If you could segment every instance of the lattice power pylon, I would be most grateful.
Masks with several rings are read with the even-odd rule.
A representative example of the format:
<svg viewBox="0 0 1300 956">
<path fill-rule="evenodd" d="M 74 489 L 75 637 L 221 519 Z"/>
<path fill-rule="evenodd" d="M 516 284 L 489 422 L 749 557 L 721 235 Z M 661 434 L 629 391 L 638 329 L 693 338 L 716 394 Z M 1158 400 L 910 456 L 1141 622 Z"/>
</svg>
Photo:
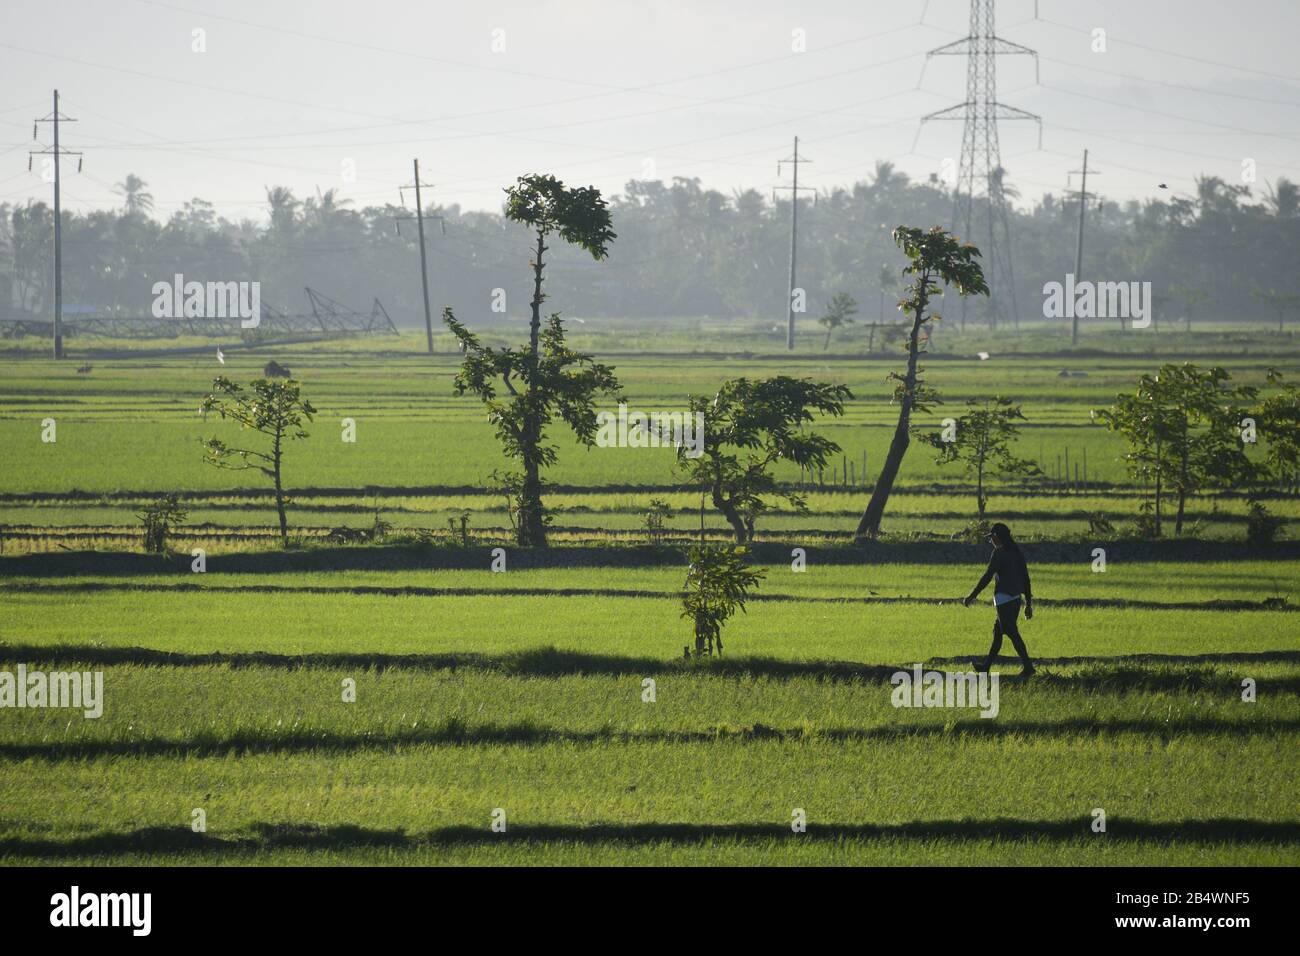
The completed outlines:
<svg viewBox="0 0 1300 956">
<path fill-rule="evenodd" d="M 996 56 L 1011 54 L 1034 56 L 1037 71 L 1037 52 L 995 35 L 995 0 L 970 0 L 970 32 L 967 37 L 932 50 L 926 56 L 963 55 L 968 57 L 966 101 L 922 117 L 922 121 L 963 119 L 963 140 L 955 193 L 953 229 L 964 241 L 975 243 L 982 251 L 984 272 L 991 292 L 988 303 L 990 327 L 996 328 L 999 321 L 1009 318 L 1019 326 L 1010 240 L 1010 227 L 1000 154 L 998 127 L 999 120 L 1032 120 L 1038 123 L 1041 148 L 1041 117 L 998 102 L 996 92 Z M 967 300 L 963 297 L 961 322 L 965 326 Z"/>
</svg>

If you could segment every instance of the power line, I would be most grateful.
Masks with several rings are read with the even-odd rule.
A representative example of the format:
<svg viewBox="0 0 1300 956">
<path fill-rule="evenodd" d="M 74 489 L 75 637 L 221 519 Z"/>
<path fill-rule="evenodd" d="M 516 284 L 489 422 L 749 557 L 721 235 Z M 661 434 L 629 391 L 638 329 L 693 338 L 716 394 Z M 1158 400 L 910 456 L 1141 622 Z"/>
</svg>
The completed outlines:
<svg viewBox="0 0 1300 956">
<path fill-rule="evenodd" d="M 1117 77 L 1150 85 L 1157 85 L 1201 94 L 1281 106 L 1300 107 L 1300 101 L 1288 100 L 1280 100 L 1212 89 L 1145 77 L 1140 75 L 1102 69 L 1091 65 L 1087 65 L 1048 56 L 1040 56 L 1043 61 L 1086 71 L 1090 73 Z"/>
<path fill-rule="evenodd" d="M 587 99 L 631 93 L 652 92 L 656 95 L 680 97 L 684 95 L 655 92 L 657 88 L 790 61 L 789 55 L 774 56 L 728 67 L 718 68 L 630 87 L 584 79 L 502 68 L 333 37 L 206 12 L 197 11 L 153 0 L 135 0 L 140 3 L 219 21 L 225 21 L 252 28 L 394 56 L 410 58 L 427 62 L 435 62 L 467 69 L 521 76 L 525 78 L 595 87 L 604 91 L 572 98 L 506 107 L 464 115 L 468 116 L 536 109 L 582 101 Z M 817 53 L 866 42 L 924 26 L 945 33 L 953 32 L 923 22 L 925 12 L 916 23 L 819 45 L 811 52 Z"/>
<path fill-rule="evenodd" d="M 1161 48 L 1122 38 L 1111 37 L 1109 42 L 1115 42 L 1152 52 L 1201 64 L 1216 66 L 1266 77 L 1272 79 L 1300 83 L 1300 76 L 1293 76 L 1239 66 L 1234 64 Z M 1037 21 L 1085 35 L 1092 36 L 1091 31 L 1042 17 L 1034 17 Z"/>
<path fill-rule="evenodd" d="M 1090 100 L 1109 106 L 1114 106 L 1169 118 L 1206 125 L 1229 131 L 1255 136 L 1292 140 L 1300 140 L 1297 136 L 1265 130 L 1254 130 L 1197 118 L 1154 109 L 1129 102 L 1118 101 L 1070 90 L 1044 83 L 1044 88 L 1076 97 Z"/>
</svg>

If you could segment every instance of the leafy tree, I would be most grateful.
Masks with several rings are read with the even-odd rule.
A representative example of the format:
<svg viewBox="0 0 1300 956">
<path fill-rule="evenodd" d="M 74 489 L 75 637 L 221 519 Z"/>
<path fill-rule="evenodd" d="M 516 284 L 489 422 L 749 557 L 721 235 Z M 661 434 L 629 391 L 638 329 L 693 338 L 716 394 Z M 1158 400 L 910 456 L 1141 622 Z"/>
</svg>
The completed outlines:
<svg viewBox="0 0 1300 956">
<path fill-rule="evenodd" d="M 1192 321 L 1194 314 L 1201 306 L 1210 301 L 1210 294 L 1203 289 L 1185 284 L 1176 284 L 1170 287 L 1170 292 L 1182 302 L 1185 308 L 1185 331 L 1190 332 L 1192 328 Z"/>
<path fill-rule="evenodd" d="M 853 323 L 852 317 L 857 311 L 857 303 L 851 295 L 842 292 L 834 295 L 828 304 L 826 313 L 816 321 L 826 327 L 826 336 L 823 349 L 828 350 L 831 336 L 835 329 L 843 327 Z"/>
<path fill-rule="evenodd" d="M 1253 296 L 1270 307 L 1275 313 L 1277 317 L 1277 331 L 1280 333 L 1284 331 L 1284 320 L 1287 313 L 1300 310 L 1300 294 L 1282 291 L 1272 288 L 1266 289 L 1256 289 L 1251 292 Z"/>
<path fill-rule="evenodd" d="M 665 521 L 673 513 L 669 503 L 657 497 L 650 499 L 649 506 L 646 511 L 643 518 L 649 542 L 656 545 L 662 542 L 665 532 Z"/>
<path fill-rule="evenodd" d="M 301 204 L 290 188 L 277 186 L 265 189 L 269 209 L 271 234 L 276 240 L 282 243 L 291 238 L 297 233 L 299 222 L 297 216 Z"/>
<path fill-rule="evenodd" d="M 65 297 L 108 315 L 136 316 L 148 309 L 147 291 L 154 278 L 175 274 L 261 281 L 263 302 L 289 314 L 303 311 L 302 288 L 309 285 L 334 295 L 345 289 L 358 289 L 352 305 L 363 305 L 373 290 L 384 289 L 383 302 L 394 315 L 419 313 L 420 273 L 410 268 L 414 230 L 395 231 L 393 218 L 402 208 L 380 204 L 354 209 L 326 191 L 299 199 L 273 183 L 256 221 L 194 197 L 162 222 L 118 208 L 63 212 Z M 754 189 L 725 194 L 691 179 L 632 181 L 609 200 L 618 233 L 618 276 L 581 264 L 586 252 L 559 244 L 549 255 L 547 291 L 579 314 L 643 318 L 697 316 L 753 317 L 785 294 L 789 246 L 788 214 Z M 1234 323 L 1277 328 L 1277 310 L 1250 292 L 1258 288 L 1300 292 L 1287 281 L 1300 250 L 1300 189 L 1280 179 L 1254 196 L 1206 181 L 1206 188 L 1190 199 L 1165 190 L 1144 201 L 1099 203 L 1089 210 L 1089 263 L 1095 274 L 1147 276 L 1169 299 L 1153 312 L 1162 329 L 1183 309 L 1169 287 L 1177 282 L 1212 292 L 1217 302 L 1232 302 Z M 831 188 L 809 214 L 817 226 L 801 239 L 800 260 L 809 285 L 853 294 L 865 325 L 866 302 L 887 290 L 876 276 L 894 222 L 939 222 L 951 215 L 952 197 L 937 180 L 913 182 L 886 168 L 856 184 Z M 445 218 L 449 236 L 465 252 L 430 260 L 430 280 L 457 313 L 482 302 L 482 289 L 506 285 L 512 301 L 527 302 L 527 294 L 512 283 L 513 248 L 533 235 L 498 212 L 468 211 L 449 204 L 425 210 Z M 52 294 L 52 222 L 48 203 L 0 203 L 0 287 L 10 275 L 17 312 L 47 316 Z M 1021 302 L 1039 294 L 1043 277 L 1058 276 L 1062 262 L 1074 262 L 1077 201 L 1047 194 L 1011 210 L 1011 240 Z"/>
<path fill-rule="evenodd" d="M 1250 413 L 1256 424 L 1258 434 L 1265 439 L 1265 451 L 1261 466 L 1262 476 L 1293 492 L 1300 481 L 1300 390 L 1295 383 L 1283 382 L 1283 376 L 1275 369 L 1269 368 L 1266 377 L 1267 383 L 1280 389 L 1262 400 Z"/>
<path fill-rule="evenodd" d="M 751 540 L 757 517 L 770 507 L 766 497 L 780 497 L 801 513 L 807 509 L 805 499 L 793 490 L 780 488 L 770 470 L 781 459 L 812 470 L 824 466 L 829 456 L 841 450 L 836 443 L 820 435 L 802 430 L 819 415 L 842 416 L 845 402 L 853 397 L 848 387 L 782 376 L 757 381 L 741 378 L 726 381 L 712 398 L 694 395 L 688 400 L 691 414 L 702 413 L 704 425 L 701 454 L 690 458 L 687 446 L 678 448 L 678 463 L 689 484 L 708 490 L 713 504 L 733 528 L 737 545 Z"/>
<path fill-rule="evenodd" d="M 555 463 L 555 447 L 545 444 L 545 430 L 557 413 L 572 429 L 581 445 L 593 446 L 597 427 L 595 397 L 615 395 L 620 390 L 612 367 L 595 362 L 591 356 L 568 348 L 559 314 L 553 313 L 543 329 L 541 314 L 547 237 L 553 233 L 590 254 L 597 261 L 606 257 L 609 244 L 615 237 L 606 203 L 594 187 L 569 188 L 551 175 L 522 176 L 507 192 L 506 217 L 527 226 L 535 233 L 529 345 L 496 349 L 483 344 L 446 308 L 442 317 L 466 355 L 454 384 L 458 394 L 473 393 L 485 404 L 507 457 L 517 460 L 523 469 L 517 499 L 517 543 L 522 546 L 545 547 L 547 542 L 540 470 Z M 506 401 L 497 398 L 498 382 L 508 394 Z"/>
<path fill-rule="evenodd" d="M 694 654 L 698 657 L 712 654 L 716 645 L 717 654 L 722 654 L 721 630 L 723 625 L 737 610 L 744 612 L 750 590 L 756 587 L 765 575 L 765 570 L 750 568 L 745 562 L 746 548 L 697 545 L 688 549 L 689 565 L 682 600 L 682 617 L 692 621 L 695 640 Z"/>
<path fill-rule="evenodd" d="M 905 333 L 906 323 L 886 321 L 886 296 L 896 294 L 899 283 L 898 276 L 893 268 L 887 264 L 882 264 L 877 279 L 880 301 L 878 321 L 868 323 L 869 333 L 867 348 L 868 355 L 873 351 L 877 332 L 881 331 L 881 342 L 882 348 L 886 347 L 896 339 L 900 339 Z"/>
<path fill-rule="evenodd" d="M 984 518 L 987 502 L 985 483 L 988 478 L 1030 477 L 1042 474 L 1036 463 L 1015 456 L 1011 448 L 1020 431 L 1016 422 L 1025 420 L 1021 407 L 1008 398 L 996 396 L 991 399 L 972 398 L 967 401 L 968 412 L 955 420 L 955 432 L 949 441 L 945 431 L 924 434 L 921 439 L 938 450 L 938 464 L 963 463 L 967 476 L 975 480 L 979 518 Z"/>
<path fill-rule="evenodd" d="M 283 487 L 282 468 L 286 442 L 309 437 L 302 426 L 313 419 L 316 409 L 301 396 L 300 382 L 292 379 L 256 379 L 249 386 L 250 392 L 222 375 L 213 381 L 213 391 L 204 398 L 201 407 L 204 412 L 216 410 L 223 419 L 228 419 L 269 439 L 270 448 L 234 447 L 215 437 L 203 440 L 206 461 L 215 466 L 235 470 L 256 469 L 273 481 L 282 543 L 288 547 L 286 507 L 290 500 Z"/>
<path fill-rule="evenodd" d="M 979 263 L 979 250 L 973 245 L 960 243 L 956 237 L 937 226 L 927 231 L 913 227 L 899 226 L 893 233 L 894 241 L 910 261 L 903 271 L 911 280 L 900 303 L 900 310 L 912 320 L 907 345 L 907 360 L 905 373 L 891 372 L 889 378 L 895 381 L 894 399 L 899 405 L 899 417 L 886 459 L 872 495 L 857 528 L 856 540 L 878 536 L 886 504 L 910 441 L 911 417 L 914 411 L 928 412 L 938 401 L 937 393 L 920 378 L 921 333 L 940 316 L 931 311 L 931 299 L 944 293 L 940 283 L 956 288 L 960 295 L 989 294 Z"/>
<path fill-rule="evenodd" d="M 1220 367 L 1202 369 L 1188 362 L 1180 366 L 1171 363 L 1163 366 L 1155 375 L 1142 375 L 1133 395 L 1119 396 L 1112 407 L 1097 413 L 1097 418 L 1128 441 L 1129 451 L 1124 455 L 1131 475 L 1153 485 L 1153 532 L 1158 538 L 1163 532 L 1162 498 L 1167 492 L 1176 495 L 1175 535 L 1182 533 L 1187 498 L 1204 488 L 1226 485 L 1250 477 L 1253 468 L 1245 455 L 1239 431 L 1240 403 L 1255 398 L 1255 390 L 1248 386 L 1228 388 L 1229 374 Z"/>
<path fill-rule="evenodd" d="M 1254 546 L 1265 546 L 1273 544 L 1286 523 L 1285 519 L 1270 512 L 1263 502 L 1257 499 L 1250 499 L 1248 508 L 1246 541 Z"/>
<path fill-rule="evenodd" d="M 185 521 L 188 511 L 179 504 L 178 494 L 171 494 L 162 497 L 146 507 L 137 517 L 141 522 L 143 529 L 143 545 L 146 552 L 162 554 L 166 549 L 166 539 L 172 527 Z"/>
</svg>

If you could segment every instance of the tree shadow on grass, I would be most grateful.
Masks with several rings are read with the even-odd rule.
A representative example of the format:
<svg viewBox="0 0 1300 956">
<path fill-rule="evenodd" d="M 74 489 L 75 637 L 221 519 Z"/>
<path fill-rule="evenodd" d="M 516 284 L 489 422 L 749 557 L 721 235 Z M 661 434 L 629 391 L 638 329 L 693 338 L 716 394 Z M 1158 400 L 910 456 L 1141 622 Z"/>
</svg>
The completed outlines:
<svg viewBox="0 0 1300 956">
<path fill-rule="evenodd" d="M 308 548 L 297 551 L 240 552 L 210 556 L 208 570 L 235 573 L 281 573 L 299 571 L 443 569 L 483 570 L 491 566 L 491 547 L 370 546 Z M 1032 559 L 1039 563 L 1066 563 L 1091 560 L 1091 547 L 1104 543 L 1110 561 L 1147 562 L 1232 562 L 1240 560 L 1294 560 L 1300 557 L 1300 541 L 1278 541 L 1265 549 L 1240 541 L 1215 541 L 1191 539 L 1164 539 L 1156 541 L 1035 542 Z M 0 576 L 154 575 L 168 571 L 188 575 L 190 558 L 186 553 L 164 557 L 136 553 L 81 551 L 25 554 L 0 558 Z M 935 540 L 883 540 L 838 547 L 805 547 L 810 565 L 931 564 L 984 564 L 988 557 L 988 544 Z M 540 549 L 510 548 L 511 569 L 685 566 L 684 547 L 622 546 L 569 546 Z M 787 564 L 790 559 L 790 542 L 760 541 L 750 544 L 751 558 L 761 564 Z M 296 491 L 303 497 L 313 494 L 309 488 Z"/>
<path fill-rule="evenodd" d="M 279 730 L 199 734 L 182 738 L 144 736 L 131 739 L 71 739 L 0 743 L 0 758 L 58 760 L 121 757 L 219 758 L 260 754 L 337 754 L 361 751 L 390 751 L 417 746 L 512 746 L 630 744 L 677 745 L 781 741 L 799 743 L 905 742 L 913 739 L 950 741 L 1011 738 L 1098 737 L 1133 734 L 1168 740 L 1204 736 L 1242 738 L 1300 733 L 1300 718 L 1235 720 L 1212 718 L 1170 720 L 1159 718 L 1076 718 L 1042 721 L 982 719 L 967 710 L 962 720 L 910 722 L 863 727 L 780 728 L 758 723 L 748 726 L 722 725 L 697 729 L 624 730 L 608 727 L 586 730 L 560 728 L 528 721 L 508 723 L 469 723 L 455 716 L 426 726 L 387 731 Z"/>
<path fill-rule="evenodd" d="M 446 598 L 451 597 L 523 598 L 527 597 L 676 600 L 680 594 L 674 590 L 597 587 L 570 587 L 365 585 L 215 584 L 178 580 L 171 583 L 135 583 L 72 580 L 67 582 L 19 582 L 6 587 L 12 593 L 49 594 L 131 593 L 309 595 Z M 1160 601 L 1120 598 L 1038 599 L 1037 606 L 1064 609 L 1190 611 L 1255 611 L 1300 612 L 1300 605 L 1292 605 L 1284 595 L 1255 600 L 1215 599 L 1196 601 Z M 751 594 L 749 600 L 755 602 L 855 605 L 870 606 L 909 605 L 952 607 L 960 603 L 956 598 L 927 596 L 800 595 L 768 592 Z"/>
<path fill-rule="evenodd" d="M 55 665 L 190 667 L 227 667 L 234 669 L 325 670 L 355 672 L 411 671 L 415 672 L 472 671 L 522 677 L 624 677 L 695 676 L 782 681 L 806 679 L 837 683 L 888 684 L 900 670 L 910 670 L 912 663 L 885 664 L 747 656 L 691 660 L 661 657 L 599 654 L 552 647 L 538 647 L 494 656 L 469 652 L 433 654 L 390 654 L 366 652 L 327 652 L 292 655 L 258 651 L 202 653 L 95 644 L 15 644 L 0 642 L 0 660 Z M 1007 686 L 1027 683 L 1033 686 L 1098 691 L 1240 691 L 1239 678 L 1213 669 L 1213 664 L 1300 663 L 1300 650 L 1189 655 L 1140 654 L 1111 657 L 1037 658 L 1039 665 L 1081 666 L 1082 670 L 1024 678 L 1016 674 L 1000 674 L 1000 681 Z M 1300 693 L 1300 676 L 1258 677 L 1257 687 L 1283 693 Z M 969 672 L 974 655 L 929 659 L 926 667 L 958 666 L 954 669 Z M 1000 657 L 994 663 L 1016 665 L 1016 658 Z"/>
<path fill-rule="evenodd" d="M 148 827 L 120 833 L 100 833 L 63 840 L 19 837 L 0 839 L 0 856 L 51 859 L 87 856 L 110 856 L 144 853 L 180 853 L 255 852 L 282 849 L 337 851 L 373 848 L 408 850 L 438 847 L 565 844 L 631 846 L 665 844 L 708 846 L 720 841 L 767 844 L 789 841 L 834 844 L 865 841 L 900 842 L 1059 842 L 1093 840 L 1109 843 L 1177 845 L 1295 845 L 1300 843 L 1300 822 L 1229 818 L 1165 821 L 1109 819 L 1104 835 L 1091 832 L 1092 817 L 1055 820 L 1010 819 L 917 821 L 898 824 L 840 824 L 808 823 L 806 833 L 793 833 L 788 824 L 766 823 L 705 824 L 675 823 L 511 824 L 505 833 L 492 832 L 488 827 L 450 826 L 420 833 L 346 825 L 324 826 L 307 823 L 256 823 L 239 835 L 196 834 L 186 827 Z"/>
</svg>

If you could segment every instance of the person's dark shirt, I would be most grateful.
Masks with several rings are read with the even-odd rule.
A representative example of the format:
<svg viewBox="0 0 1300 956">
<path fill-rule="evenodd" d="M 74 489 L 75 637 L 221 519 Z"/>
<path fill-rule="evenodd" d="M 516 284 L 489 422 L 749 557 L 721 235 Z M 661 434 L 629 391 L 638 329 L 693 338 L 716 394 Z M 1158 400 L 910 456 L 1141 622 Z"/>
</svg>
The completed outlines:
<svg viewBox="0 0 1300 956">
<path fill-rule="evenodd" d="M 971 594 L 972 599 L 978 596 L 991 580 L 996 579 L 994 592 L 1014 595 L 1022 595 L 1027 600 L 1032 600 L 1031 583 L 1026 561 L 1021 551 L 1007 548 L 994 548 L 986 571 Z"/>
</svg>

